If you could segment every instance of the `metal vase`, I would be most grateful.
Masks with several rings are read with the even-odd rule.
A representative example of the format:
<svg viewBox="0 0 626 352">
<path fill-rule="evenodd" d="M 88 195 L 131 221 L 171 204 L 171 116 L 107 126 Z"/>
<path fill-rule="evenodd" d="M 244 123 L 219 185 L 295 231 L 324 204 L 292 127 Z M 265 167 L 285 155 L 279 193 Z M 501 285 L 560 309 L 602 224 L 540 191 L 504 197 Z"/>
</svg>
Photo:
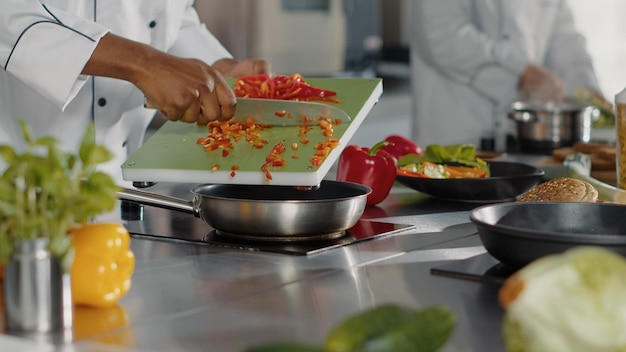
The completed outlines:
<svg viewBox="0 0 626 352">
<path fill-rule="evenodd" d="M 71 331 L 73 319 L 70 274 L 62 272 L 58 259 L 50 255 L 47 238 L 26 240 L 16 243 L 15 251 L 9 263 L 5 266 L 4 281 L 4 305 L 6 330 L 11 334 L 33 336 L 44 334 L 55 334 L 62 336 Z"/>
</svg>

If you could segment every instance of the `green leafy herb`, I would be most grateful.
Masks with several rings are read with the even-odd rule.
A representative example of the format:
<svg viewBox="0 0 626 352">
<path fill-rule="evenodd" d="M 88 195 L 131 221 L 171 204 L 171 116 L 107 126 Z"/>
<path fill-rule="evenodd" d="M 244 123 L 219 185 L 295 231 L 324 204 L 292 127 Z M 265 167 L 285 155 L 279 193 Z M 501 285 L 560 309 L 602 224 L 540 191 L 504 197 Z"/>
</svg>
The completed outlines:
<svg viewBox="0 0 626 352">
<path fill-rule="evenodd" d="M 104 147 L 95 143 L 95 126 L 90 124 L 83 137 L 78 154 L 66 153 L 59 148 L 57 139 L 45 136 L 35 140 L 28 125 L 21 120 L 20 124 L 27 147 L 24 152 L 19 152 L 11 145 L 0 145 L 0 157 L 8 164 L 0 178 L 0 261 L 6 264 L 13 253 L 15 245 L 20 241 L 38 238 L 48 238 L 50 253 L 60 259 L 63 270 L 69 270 L 73 256 L 68 230 L 72 226 L 86 222 L 93 217 L 112 210 L 116 204 L 118 187 L 108 174 L 96 170 L 95 165 L 111 160 L 112 154 Z"/>
<path fill-rule="evenodd" d="M 400 167 L 411 164 L 421 164 L 422 162 L 441 163 L 456 163 L 462 166 L 477 168 L 489 171 L 488 165 L 485 160 L 476 157 L 476 149 L 474 145 L 468 144 L 461 144 L 444 146 L 436 144 L 428 145 L 422 155 L 412 154 L 408 154 L 403 156 L 398 159 L 398 167 Z"/>
</svg>

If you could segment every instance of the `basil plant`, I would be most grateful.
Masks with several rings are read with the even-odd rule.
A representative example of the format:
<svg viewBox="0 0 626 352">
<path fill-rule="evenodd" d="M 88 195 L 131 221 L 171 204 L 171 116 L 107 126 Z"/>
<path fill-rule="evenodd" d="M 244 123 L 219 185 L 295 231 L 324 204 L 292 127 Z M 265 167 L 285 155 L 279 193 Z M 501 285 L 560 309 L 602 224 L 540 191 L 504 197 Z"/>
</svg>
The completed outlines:
<svg viewBox="0 0 626 352">
<path fill-rule="evenodd" d="M 95 128 L 92 122 L 86 130 L 77 154 L 62 151 L 59 147 L 56 139 L 49 136 L 34 139 L 27 123 L 20 121 L 22 132 L 27 148 L 22 152 L 10 145 L 0 145 L 0 157 L 5 161 L 6 167 L 0 176 L 0 262 L 6 264 L 14 252 L 17 244 L 21 241 L 48 237 L 48 248 L 51 254 L 60 260 L 62 269 L 67 273 L 74 258 L 68 228 L 87 222 L 93 217 L 112 210 L 116 204 L 118 187 L 110 175 L 95 169 L 97 164 L 111 160 L 112 155 L 104 146 L 95 144 Z"/>
</svg>

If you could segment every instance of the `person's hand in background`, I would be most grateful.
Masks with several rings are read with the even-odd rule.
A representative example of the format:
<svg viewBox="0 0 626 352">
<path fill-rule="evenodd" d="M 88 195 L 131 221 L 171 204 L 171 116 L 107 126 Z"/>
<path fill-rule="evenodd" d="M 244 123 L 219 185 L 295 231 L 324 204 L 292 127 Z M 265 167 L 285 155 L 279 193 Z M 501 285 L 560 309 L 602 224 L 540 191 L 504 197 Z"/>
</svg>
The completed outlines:
<svg viewBox="0 0 626 352">
<path fill-rule="evenodd" d="M 554 101 L 558 102 L 563 100 L 566 91 L 564 82 L 561 79 L 544 67 L 530 63 L 525 69 L 520 78 L 519 85 L 519 91 L 526 100 L 543 102 Z"/>
</svg>

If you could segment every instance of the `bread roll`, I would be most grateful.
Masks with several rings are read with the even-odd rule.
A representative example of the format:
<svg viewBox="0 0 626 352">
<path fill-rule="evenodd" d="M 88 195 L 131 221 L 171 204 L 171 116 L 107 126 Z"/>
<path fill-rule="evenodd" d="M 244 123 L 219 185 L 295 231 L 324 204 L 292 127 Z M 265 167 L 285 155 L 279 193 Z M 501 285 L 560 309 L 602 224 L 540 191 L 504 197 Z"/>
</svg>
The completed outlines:
<svg viewBox="0 0 626 352">
<path fill-rule="evenodd" d="M 585 181 L 573 178 L 566 177 L 562 177 L 547 181 L 536 186 L 519 196 L 517 200 L 520 202 L 557 202 L 561 201 L 566 202 L 596 202 L 598 199 L 598 191 L 589 183 Z"/>
</svg>

